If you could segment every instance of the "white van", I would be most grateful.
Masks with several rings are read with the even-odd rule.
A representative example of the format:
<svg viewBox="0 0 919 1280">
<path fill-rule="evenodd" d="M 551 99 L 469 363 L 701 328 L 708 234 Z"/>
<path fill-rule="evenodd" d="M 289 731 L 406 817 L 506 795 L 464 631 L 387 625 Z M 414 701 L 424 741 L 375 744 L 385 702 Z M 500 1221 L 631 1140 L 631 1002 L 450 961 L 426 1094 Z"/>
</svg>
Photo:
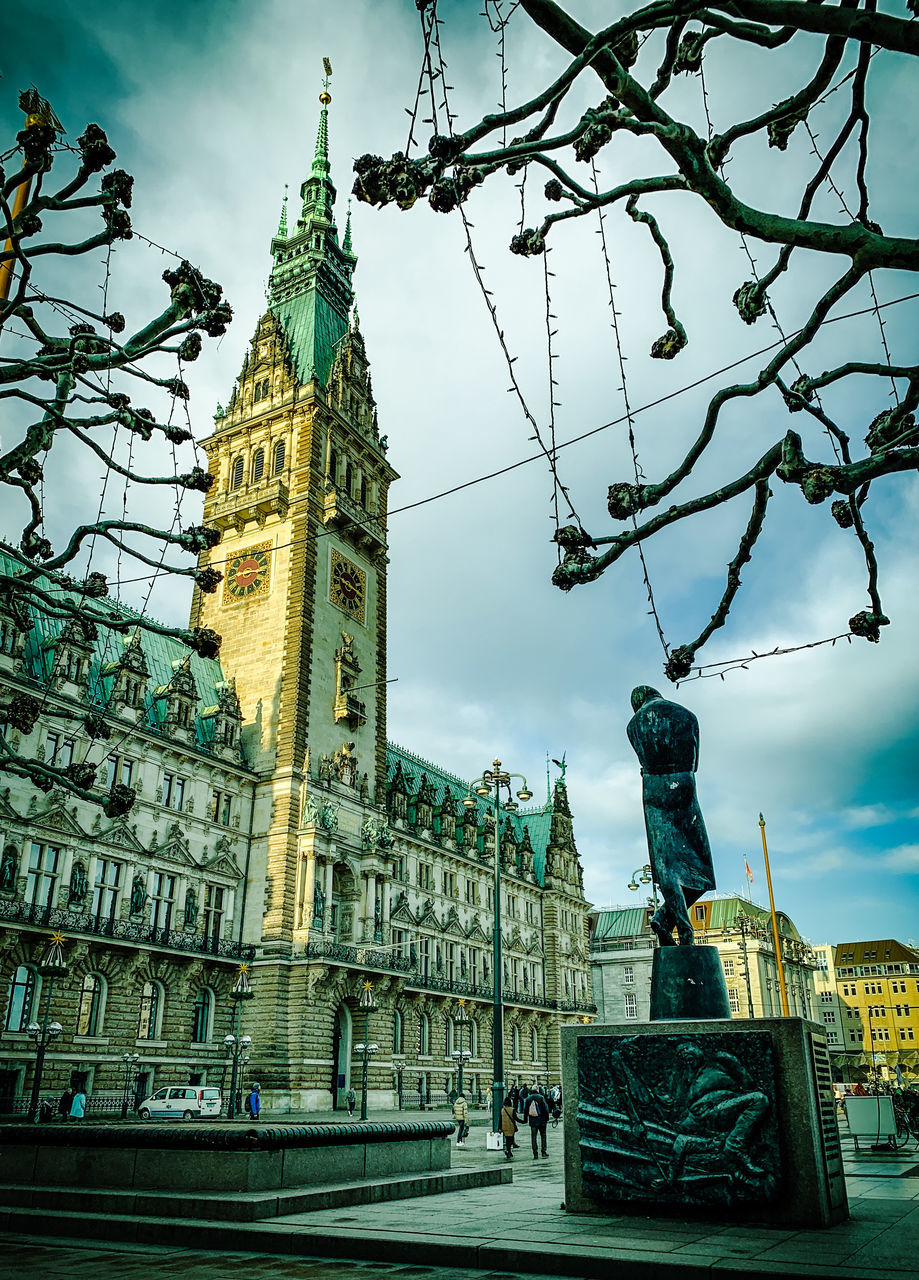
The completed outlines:
<svg viewBox="0 0 919 1280">
<path fill-rule="evenodd" d="M 139 1117 L 144 1120 L 152 1118 L 158 1119 L 179 1118 L 189 1120 L 195 1118 L 217 1118 L 221 1112 L 222 1100 L 220 1090 L 216 1088 L 189 1085 L 163 1088 L 144 1100 L 138 1109 Z"/>
</svg>

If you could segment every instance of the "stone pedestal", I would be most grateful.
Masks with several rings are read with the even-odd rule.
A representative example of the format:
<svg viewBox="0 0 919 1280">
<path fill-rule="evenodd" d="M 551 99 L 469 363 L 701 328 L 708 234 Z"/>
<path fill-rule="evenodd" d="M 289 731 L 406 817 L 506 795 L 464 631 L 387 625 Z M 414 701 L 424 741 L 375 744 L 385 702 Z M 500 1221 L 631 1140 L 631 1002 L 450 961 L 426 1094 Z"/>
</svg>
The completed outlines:
<svg viewBox="0 0 919 1280">
<path fill-rule="evenodd" d="M 750 1219 L 816 1227 L 833 1225 L 849 1215 L 824 1028 L 799 1018 L 768 1019 L 659 1021 L 646 1024 L 574 1026 L 562 1028 L 562 1080 L 565 1103 L 565 1198 L 568 1211 L 584 1213 L 667 1213 L 684 1217 Z"/>
<path fill-rule="evenodd" d="M 664 1020 L 712 1019 L 729 1019 L 731 1015 L 723 967 L 718 949 L 712 946 L 685 946 L 659 947 L 654 951 L 652 963 L 650 1017 L 652 1022 Z"/>
</svg>

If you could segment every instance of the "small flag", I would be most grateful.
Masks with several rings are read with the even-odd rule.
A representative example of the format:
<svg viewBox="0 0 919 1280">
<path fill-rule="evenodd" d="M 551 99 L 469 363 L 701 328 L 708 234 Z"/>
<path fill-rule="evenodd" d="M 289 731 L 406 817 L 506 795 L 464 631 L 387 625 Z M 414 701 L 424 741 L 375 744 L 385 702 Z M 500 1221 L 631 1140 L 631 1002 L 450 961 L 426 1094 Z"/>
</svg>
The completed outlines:
<svg viewBox="0 0 919 1280">
<path fill-rule="evenodd" d="M 752 883 L 754 879 L 753 873 L 746 858 L 744 860 L 746 879 L 747 877 L 748 882 Z"/>
</svg>

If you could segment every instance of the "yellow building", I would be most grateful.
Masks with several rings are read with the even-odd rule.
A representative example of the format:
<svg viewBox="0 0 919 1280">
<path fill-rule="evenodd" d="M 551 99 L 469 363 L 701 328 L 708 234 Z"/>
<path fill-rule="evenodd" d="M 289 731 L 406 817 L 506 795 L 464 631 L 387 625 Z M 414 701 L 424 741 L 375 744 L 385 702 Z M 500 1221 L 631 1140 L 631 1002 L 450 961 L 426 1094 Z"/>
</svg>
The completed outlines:
<svg viewBox="0 0 919 1280">
<path fill-rule="evenodd" d="M 893 939 L 838 943 L 833 952 L 845 1050 L 851 1079 L 876 1076 L 884 1080 L 897 1078 L 897 1067 L 905 1081 L 915 1079 L 919 1063 L 919 951 Z"/>
</svg>

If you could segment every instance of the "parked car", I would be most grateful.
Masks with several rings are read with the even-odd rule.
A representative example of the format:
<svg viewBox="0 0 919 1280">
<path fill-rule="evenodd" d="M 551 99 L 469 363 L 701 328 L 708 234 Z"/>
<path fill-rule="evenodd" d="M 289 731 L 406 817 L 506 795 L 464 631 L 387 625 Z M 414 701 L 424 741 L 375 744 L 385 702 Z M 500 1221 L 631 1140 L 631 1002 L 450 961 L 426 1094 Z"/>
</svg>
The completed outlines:
<svg viewBox="0 0 919 1280">
<path fill-rule="evenodd" d="M 216 1088 L 189 1085 L 162 1088 L 143 1101 L 138 1109 L 140 1118 L 146 1120 L 152 1118 L 158 1119 L 179 1118 L 188 1120 L 196 1118 L 210 1118 L 220 1116 L 222 1101 L 220 1090 Z"/>
</svg>

